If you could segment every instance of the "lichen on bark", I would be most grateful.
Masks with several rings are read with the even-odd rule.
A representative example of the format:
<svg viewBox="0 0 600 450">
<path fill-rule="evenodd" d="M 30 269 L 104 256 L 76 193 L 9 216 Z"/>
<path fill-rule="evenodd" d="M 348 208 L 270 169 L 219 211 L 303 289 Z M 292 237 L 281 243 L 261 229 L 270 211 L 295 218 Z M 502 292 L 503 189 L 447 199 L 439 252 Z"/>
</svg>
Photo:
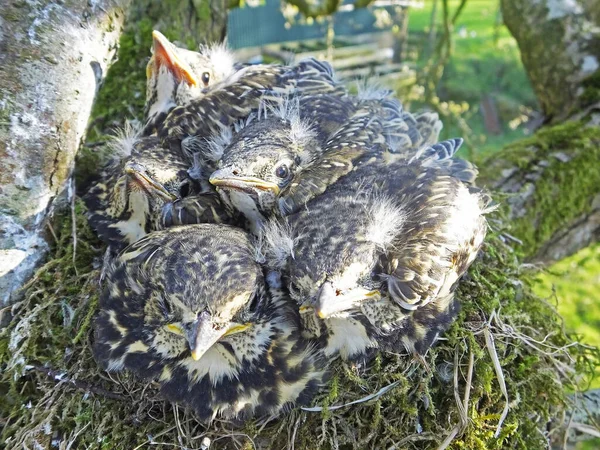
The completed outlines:
<svg viewBox="0 0 600 450">
<path fill-rule="evenodd" d="M 14 299 L 19 287 L 42 259 L 47 249 L 45 226 L 58 200 L 64 197 L 73 168 L 74 157 L 84 134 L 96 89 L 110 63 L 112 53 L 122 25 L 121 3 L 111 0 L 89 2 L 39 0 L 34 2 L 5 2 L 0 10 L 2 25 L 0 35 L 0 77 L 2 84 L 0 101 L 0 303 Z"/>
<path fill-rule="evenodd" d="M 522 59 L 545 116 L 550 120 L 557 122 L 582 109 L 583 105 L 588 99 L 582 98 L 581 81 L 598 71 L 600 67 L 600 27 L 597 2 L 593 0 L 543 0 L 532 2 L 517 0 L 501 0 L 503 20 L 519 44 Z"/>
</svg>

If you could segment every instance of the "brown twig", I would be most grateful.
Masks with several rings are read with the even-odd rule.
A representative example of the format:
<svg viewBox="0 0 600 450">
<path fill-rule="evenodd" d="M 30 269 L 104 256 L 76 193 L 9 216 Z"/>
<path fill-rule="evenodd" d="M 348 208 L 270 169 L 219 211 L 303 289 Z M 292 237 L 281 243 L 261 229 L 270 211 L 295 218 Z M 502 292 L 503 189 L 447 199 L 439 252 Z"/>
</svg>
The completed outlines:
<svg viewBox="0 0 600 450">
<path fill-rule="evenodd" d="M 74 380 L 65 376 L 66 375 L 47 367 L 35 365 L 30 365 L 29 367 L 37 372 L 45 374 L 49 378 L 55 381 L 65 383 L 72 386 L 76 389 L 91 393 L 115 400 L 126 401 L 130 401 L 130 399 L 120 394 L 115 393 L 79 380 Z"/>
</svg>

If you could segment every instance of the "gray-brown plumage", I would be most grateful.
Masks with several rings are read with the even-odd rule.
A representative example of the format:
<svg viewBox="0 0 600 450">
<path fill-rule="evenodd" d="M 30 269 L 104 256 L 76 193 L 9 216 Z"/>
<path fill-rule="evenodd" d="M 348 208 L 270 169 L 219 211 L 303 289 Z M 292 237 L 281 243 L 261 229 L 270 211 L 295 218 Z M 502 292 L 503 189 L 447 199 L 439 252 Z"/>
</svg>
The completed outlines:
<svg viewBox="0 0 600 450">
<path fill-rule="evenodd" d="M 370 349 L 379 348 L 395 351 L 406 349 L 423 353 L 449 325 L 457 310 L 453 294 L 460 278 L 475 258 L 486 234 L 486 197 L 469 184 L 475 170 L 468 162 L 451 159 L 461 140 L 452 140 L 432 147 L 410 162 L 399 161 L 389 164 L 377 162 L 360 166 L 334 184 L 322 195 L 308 202 L 306 207 L 278 222 L 271 222 L 263 235 L 271 250 L 270 263 L 281 271 L 293 298 L 297 300 L 302 312 L 305 335 L 320 339 L 328 356 L 341 355 L 344 359 L 366 357 Z"/>
<path fill-rule="evenodd" d="M 312 198 L 324 192 L 328 186 L 349 172 L 357 165 L 375 159 L 408 159 L 414 156 L 425 141 L 419 131 L 426 127 L 429 138 L 434 135 L 432 121 L 438 120 L 437 115 L 424 113 L 417 120 L 403 110 L 396 100 L 389 98 L 387 92 L 376 94 L 371 92 L 363 98 L 345 95 L 327 94 L 304 95 L 286 100 L 282 108 L 273 110 L 266 118 L 258 117 L 244 124 L 237 133 L 219 137 L 216 141 L 215 159 L 219 158 L 218 169 L 210 176 L 210 182 L 216 186 L 226 202 L 230 203 L 247 217 L 255 233 L 267 217 L 273 214 L 284 215 L 295 211 Z"/>
<path fill-rule="evenodd" d="M 260 65 L 244 67 L 208 90 L 203 97 L 192 101 L 187 105 L 174 108 L 158 130 L 158 135 L 171 146 L 180 147 L 182 140 L 192 136 L 203 138 L 208 138 L 230 127 L 240 119 L 245 119 L 262 104 L 271 102 L 275 104 L 281 103 L 284 94 L 303 93 L 307 95 L 316 92 L 345 92 L 344 88 L 333 80 L 331 67 L 326 63 L 311 59 L 307 59 L 291 66 L 271 65 Z"/>
<path fill-rule="evenodd" d="M 191 177 L 188 171 L 189 165 L 179 152 L 163 149 L 157 137 L 139 137 L 133 129 L 111 142 L 115 154 L 102 171 L 100 178 L 83 197 L 88 209 L 88 218 L 91 226 L 110 247 L 115 252 L 136 241 L 151 231 L 178 224 L 211 222 L 220 223 L 235 222 L 234 212 L 214 195 L 202 193 L 198 181 Z M 180 199 L 188 196 L 194 196 L 184 202 Z"/>
<path fill-rule="evenodd" d="M 190 225 L 157 232 L 148 235 L 123 251 L 113 264 L 100 300 L 100 311 L 94 323 L 95 336 L 94 353 L 96 360 L 108 371 L 130 370 L 140 377 L 157 381 L 165 398 L 193 409 L 203 422 L 217 417 L 241 420 L 260 415 L 274 414 L 298 404 L 306 404 L 322 384 L 325 374 L 321 354 L 300 337 L 297 310 L 288 295 L 277 289 L 266 289 L 261 267 L 256 260 L 258 253 L 248 235 L 238 229 L 224 225 Z"/>
</svg>

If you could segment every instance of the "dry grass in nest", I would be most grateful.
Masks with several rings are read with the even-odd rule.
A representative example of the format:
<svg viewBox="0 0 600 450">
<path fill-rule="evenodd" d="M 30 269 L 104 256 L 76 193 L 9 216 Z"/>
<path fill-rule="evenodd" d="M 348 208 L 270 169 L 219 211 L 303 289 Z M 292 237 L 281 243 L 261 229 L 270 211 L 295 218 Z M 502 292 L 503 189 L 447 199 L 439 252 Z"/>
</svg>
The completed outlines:
<svg viewBox="0 0 600 450">
<path fill-rule="evenodd" d="M 197 422 L 192 413 L 161 400 L 156 384 L 139 382 L 127 373 L 107 374 L 97 366 L 91 355 L 91 323 L 97 308 L 99 286 L 98 282 L 103 249 L 86 224 L 82 203 L 76 202 L 70 212 L 54 228 L 56 243 L 50 259 L 26 286 L 22 300 L 3 313 L 13 315 L 9 325 L 0 334 L 0 389 L 1 445 L 8 449 L 158 448 L 213 449 L 381 449 L 466 448 L 471 449 L 544 448 L 550 439 L 561 440 L 556 427 L 549 428 L 548 423 L 562 414 L 569 403 L 566 392 L 585 388 L 599 352 L 576 342 L 566 335 L 552 302 L 533 296 L 528 286 L 528 276 L 500 231 L 491 232 L 481 256 L 471 269 L 457 292 L 463 306 L 458 320 L 424 359 L 406 355 L 381 354 L 368 366 L 359 368 L 343 362 L 332 363 L 332 379 L 309 411 L 297 410 L 272 418 L 262 418 L 244 425 L 218 420 L 208 426 Z"/>
</svg>

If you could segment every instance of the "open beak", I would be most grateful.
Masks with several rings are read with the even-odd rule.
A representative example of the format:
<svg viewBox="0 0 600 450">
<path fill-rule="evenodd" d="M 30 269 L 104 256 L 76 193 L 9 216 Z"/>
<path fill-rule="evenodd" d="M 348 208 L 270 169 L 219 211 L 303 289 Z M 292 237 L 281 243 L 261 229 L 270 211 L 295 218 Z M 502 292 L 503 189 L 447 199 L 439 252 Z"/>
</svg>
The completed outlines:
<svg viewBox="0 0 600 450">
<path fill-rule="evenodd" d="M 280 189 L 278 185 L 258 178 L 238 176 L 231 175 L 229 170 L 220 169 L 214 172 L 208 181 L 215 186 L 225 188 L 237 190 L 249 193 L 253 193 L 257 190 L 271 192 L 275 195 L 279 195 Z"/>
<path fill-rule="evenodd" d="M 325 282 L 320 289 L 318 294 L 316 303 L 314 307 L 316 315 L 322 319 L 328 318 L 337 313 L 356 308 L 365 300 L 378 300 L 380 297 L 380 292 L 377 290 L 369 290 L 362 288 L 354 288 L 343 294 L 337 293 L 331 282 Z"/>
<path fill-rule="evenodd" d="M 135 183 L 140 185 L 149 192 L 157 195 L 167 201 L 173 201 L 178 198 L 174 195 L 169 193 L 163 185 L 151 179 L 145 172 L 144 168 L 138 164 L 130 163 L 125 166 L 125 171 L 127 175 L 131 176 Z"/>
<path fill-rule="evenodd" d="M 200 360 L 207 351 L 223 337 L 242 332 L 251 327 L 251 324 L 243 324 L 231 323 L 228 327 L 218 328 L 214 326 L 210 313 L 206 312 L 202 312 L 186 331 L 186 338 L 190 347 L 192 358 L 196 361 Z"/>
<path fill-rule="evenodd" d="M 194 75 L 192 70 L 189 65 L 179 58 L 177 54 L 174 46 L 163 34 L 156 30 L 152 31 L 154 57 L 158 66 L 164 65 L 174 76 L 179 81 L 184 81 L 189 85 L 194 86 L 198 86 L 198 81 Z"/>
</svg>

